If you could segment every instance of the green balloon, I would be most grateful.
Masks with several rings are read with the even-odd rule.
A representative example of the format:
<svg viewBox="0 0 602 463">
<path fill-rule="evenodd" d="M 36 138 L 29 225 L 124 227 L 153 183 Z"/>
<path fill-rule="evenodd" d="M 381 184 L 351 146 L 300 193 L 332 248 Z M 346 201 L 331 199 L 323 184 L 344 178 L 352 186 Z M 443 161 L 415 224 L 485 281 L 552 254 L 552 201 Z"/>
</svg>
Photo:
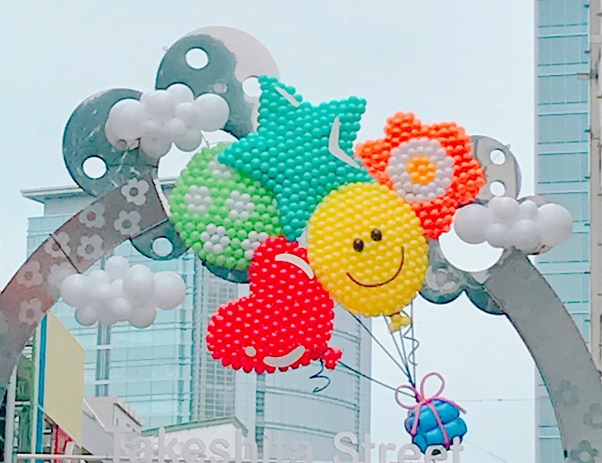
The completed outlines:
<svg viewBox="0 0 602 463">
<path fill-rule="evenodd" d="M 273 194 L 245 173 L 238 172 L 218 162 L 217 158 L 230 144 L 223 143 L 211 148 L 205 148 L 194 156 L 179 177 L 169 198 L 172 220 L 176 229 L 185 243 L 195 252 L 204 263 L 223 268 L 224 272 L 211 270 L 226 279 L 228 275 L 236 274 L 236 281 L 241 282 L 241 274 L 246 274 L 254 252 L 261 242 L 271 236 L 283 235 L 283 231 L 276 202 Z"/>
</svg>

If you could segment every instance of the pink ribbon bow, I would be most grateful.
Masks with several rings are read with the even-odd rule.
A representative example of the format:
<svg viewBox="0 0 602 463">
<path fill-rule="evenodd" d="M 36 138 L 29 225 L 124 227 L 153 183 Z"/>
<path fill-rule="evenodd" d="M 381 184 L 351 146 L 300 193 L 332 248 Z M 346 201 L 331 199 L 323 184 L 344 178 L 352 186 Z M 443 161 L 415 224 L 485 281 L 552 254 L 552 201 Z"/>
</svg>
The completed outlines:
<svg viewBox="0 0 602 463">
<path fill-rule="evenodd" d="M 419 418 L 423 407 L 428 406 L 431 410 L 442 432 L 446 446 L 450 445 L 451 441 L 438 412 L 432 402 L 436 400 L 446 402 L 458 408 L 462 413 L 466 413 L 464 409 L 452 400 L 440 396 L 445 387 L 445 379 L 438 373 L 432 372 L 424 376 L 420 384 L 419 389 L 412 385 L 403 385 L 398 387 L 395 392 L 395 399 L 399 406 L 410 411 L 414 411 L 414 422 L 410 433 L 412 437 L 416 436 L 419 423 Z M 426 381 L 433 376 L 440 380 L 439 388 L 436 393 L 429 397 L 427 397 L 425 390 Z M 418 403 L 412 404 L 407 404 L 402 402 L 400 395 L 404 389 L 410 390 Z"/>
</svg>

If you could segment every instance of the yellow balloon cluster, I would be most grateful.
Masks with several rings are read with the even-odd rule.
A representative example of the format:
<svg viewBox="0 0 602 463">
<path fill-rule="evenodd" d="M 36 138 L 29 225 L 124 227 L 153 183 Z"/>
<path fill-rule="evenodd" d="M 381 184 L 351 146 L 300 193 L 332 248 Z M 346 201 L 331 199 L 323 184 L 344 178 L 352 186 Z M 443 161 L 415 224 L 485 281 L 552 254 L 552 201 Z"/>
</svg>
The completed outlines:
<svg viewBox="0 0 602 463">
<path fill-rule="evenodd" d="M 352 313 L 370 316 L 386 315 L 391 317 L 390 329 L 394 331 L 411 323 L 410 318 L 403 313 L 403 308 L 411 302 L 423 285 L 428 263 L 428 246 L 420 222 L 411 206 L 395 192 L 383 184 L 357 183 L 342 186 L 330 193 L 317 208 L 310 219 L 308 229 L 308 257 L 318 279 L 335 300 Z"/>
</svg>

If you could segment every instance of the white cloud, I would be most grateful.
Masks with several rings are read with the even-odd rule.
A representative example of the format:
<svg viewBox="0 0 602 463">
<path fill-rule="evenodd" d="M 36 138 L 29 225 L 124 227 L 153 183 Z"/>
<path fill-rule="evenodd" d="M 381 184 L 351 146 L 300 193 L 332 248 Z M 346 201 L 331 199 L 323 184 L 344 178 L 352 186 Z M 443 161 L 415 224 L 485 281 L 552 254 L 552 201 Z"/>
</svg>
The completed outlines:
<svg viewBox="0 0 602 463">
<path fill-rule="evenodd" d="M 468 205 L 458 210 L 454 219 L 454 228 L 459 238 L 470 244 L 480 244 L 486 242 L 493 247 L 508 249 L 513 247 L 527 254 L 532 254 L 548 250 L 567 240 L 571 236 L 573 219 L 569 211 L 560 205 L 554 204 L 545 204 L 538 207 L 531 199 L 521 202 L 509 197 L 495 197 L 490 200 L 486 206 L 475 204 Z"/>
<path fill-rule="evenodd" d="M 190 88 L 182 84 L 174 84 L 166 90 L 156 90 L 144 93 L 139 100 L 129 98 L 123 99 L 114 104 L 110 111 L 105 127 L 105 132 L 108 139 L 115 147 L 122 149 L 139 147 L 151 158 L 158 159 L 166 155 L 174 143 L 181 150 L 187 152 L 197 150 L 203 139 L 202 131 L 211 132 L 222 129 L 228 120 L 230 111 L 227 101 L 217 94 L 207 93 L 195 98 Z"/>
<path fill-rule="evenodd" d="M 162 272 L 154 273 L 142 265 L 135 265 L 131 267 L 125 258 L 117 255 L 108 260 L 104 270 L 96 270 L 86 275 L 76 274 L 68 276 L 61 285 L 61 295 L 64 301 L 76 309 L 76 319 L 81 325 L 90 326 L 97 322 L 107 325 L 111 325 L 125 320 L 137 328 L 146 328 L 155 321 L 157 309 L 173 309 L 183 302 L 186 290 L 185 284 L 179 275 L 172 272 Z"/>
</svg>

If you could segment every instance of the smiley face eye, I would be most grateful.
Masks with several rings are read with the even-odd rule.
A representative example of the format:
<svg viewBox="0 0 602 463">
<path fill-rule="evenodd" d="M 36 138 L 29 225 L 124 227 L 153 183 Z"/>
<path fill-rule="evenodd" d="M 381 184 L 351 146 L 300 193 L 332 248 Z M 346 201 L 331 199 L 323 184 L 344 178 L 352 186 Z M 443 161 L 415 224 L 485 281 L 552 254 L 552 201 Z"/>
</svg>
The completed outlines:
<svg viewBox="0 0 602 463">
<path fill-rule="evenodd" d="M 382 233 L 379 229 L 375 229 L 371 232 L 371 236 L 372 240 L 377 241 L 381 241 L 382 239 Z"/>
<path fill-rule="evenodd" d="M 353 245 L 354 250 L 358 252 L 362 252 L 364 248 L 364 242 L 360 239 L 355 239 Z"/>
</svg>

